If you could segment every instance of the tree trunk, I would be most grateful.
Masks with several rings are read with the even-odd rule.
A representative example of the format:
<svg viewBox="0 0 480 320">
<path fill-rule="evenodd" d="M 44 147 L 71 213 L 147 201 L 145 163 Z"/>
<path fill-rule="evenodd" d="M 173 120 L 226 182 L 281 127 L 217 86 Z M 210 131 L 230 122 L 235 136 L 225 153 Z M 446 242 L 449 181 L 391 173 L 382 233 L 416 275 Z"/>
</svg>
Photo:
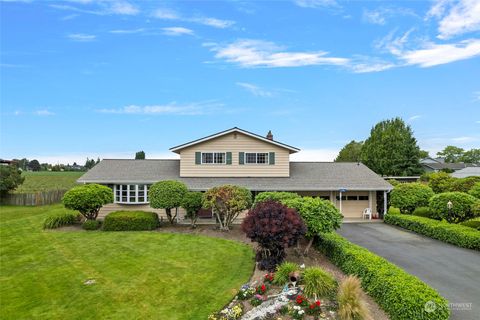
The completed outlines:
<svg viewBox="0 0 480 320">
<path fill-rule="evenodd" d="M 315 238 L 313 235 L 310 239 L 310 240 L 306 248 L 305 249 L 304 254 L 305 256 L 308 255 L 309 250 L 311 247 Z"/>
<path fill-rule="evenodd" d="M 173 217 L 171 212 L 171 208 L 165 208 L 165 211 L 168 219 L 171 224 L 173 225 L 175 221 L 176 216 L 175 214 L 175 217 Z"/>
</svg>

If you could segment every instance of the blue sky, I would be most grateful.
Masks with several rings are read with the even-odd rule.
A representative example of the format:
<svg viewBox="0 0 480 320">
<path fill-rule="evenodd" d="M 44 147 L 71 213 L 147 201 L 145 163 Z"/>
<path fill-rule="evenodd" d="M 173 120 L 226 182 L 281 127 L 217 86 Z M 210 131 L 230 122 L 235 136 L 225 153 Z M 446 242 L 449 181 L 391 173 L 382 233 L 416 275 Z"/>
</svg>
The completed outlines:
<svg viewBox="0 0 480 320">
<path fill-rule="evenodd" d="M 433 154 L 448 144 L 467 148 L 480 147 L 480 0 L 444 1 L 361 1 L 307 0 L 267 2 L 221 1 L 203 2 L 78 0 L 74 1 L 0 1 L 1 53 L 0 85 L 1 125 L 0 158 L 27 158 L 53 162 L 84 162 L 86 157 L 114 158 L 131 158 L 136 150 L 146 150 L 147 158 L 172 157 L 169 147 L 235 126 L 261 134 L 271 129 L 276 139 L 303 149 L 294 159 L 331 160 L 347 141 L 365 139 L 376 122 L 399 115 L 412 126 L 420 146 Z"/>
</svg>

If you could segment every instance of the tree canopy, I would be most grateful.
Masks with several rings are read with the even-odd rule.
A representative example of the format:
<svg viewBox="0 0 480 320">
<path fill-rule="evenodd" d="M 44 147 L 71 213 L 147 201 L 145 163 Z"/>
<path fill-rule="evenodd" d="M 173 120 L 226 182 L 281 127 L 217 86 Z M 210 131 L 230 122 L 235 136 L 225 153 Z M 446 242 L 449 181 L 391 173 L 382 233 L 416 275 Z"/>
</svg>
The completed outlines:
<svg viewBox="0 0 480 320">
<path fill-rule="evenodd" d="M 361 154 L 363 143 L 362 141 L 358 142 L 354 140 L 352 140 L 341 149 L 338 155 L 334 161 L 337 162 L 355 162 L 360 161 L 361 157 Z"/>
<path fill-rule="evenodd" d="M 461 148 L 454 146 L 449 145 L 442 150 L 443 151 L 437 152 L 437 156 L 445 158 L 445 162 L 448 163 L 452 163 L 459 162 L 465 151 L 463 148 Z"/>
<path fill-rule="evenodd" d="M 145 152 L 143 151 L 140 151 L 136 152 L 135 156 L 135 160 L 144 160 L 145 158 Z"/>
<path fill-rule="evenodd" d="M 103 205 L 113 202 L 113 191 L 108 187 L 97 184 L 87 184 L 75 187 L 66 192 L 62 200 L 64 205 L 67 209 L 78 210 L 87 220 L 96 220 L 99 211 Z"/>
<path fill-rule="evenodd" d="M 17 167 L 12 165 L 6 166 L 0 166 L 0 196 L 6 195 L 9 191 L 13 190 L 23 183 L 24 179 L 21 175 L 21 171 Z"/>
<path fill-rule="evenodd" d="M 377 123 L 371 130 L 370 136 L 365 142 L 362 148 L 361 157 L 362 162 L 375 172 L 382 175 L 402 176 L 406 176 L 418 174 L 423 171 L 419 162 L 420 158 L 420 151 L 416 140 L 410 127 L 400 118 L 395 118 Z"/>
<path fill-rule="evenodd" d="M 155 208 L 165 209 L 166 215 L 172 225 L 174 223 L 178 213 L 178 207 L 182 206 L 182 201 L 185 195 L 188 191 L 187 186 L 183 183 L 178 181 L 172 180 L 164 180 L 154 184 L 150 187 L 149 191 L 150 207 Z M 175 215 L 172 216 L 171 209 L 175 208 Z"/>
</svg>

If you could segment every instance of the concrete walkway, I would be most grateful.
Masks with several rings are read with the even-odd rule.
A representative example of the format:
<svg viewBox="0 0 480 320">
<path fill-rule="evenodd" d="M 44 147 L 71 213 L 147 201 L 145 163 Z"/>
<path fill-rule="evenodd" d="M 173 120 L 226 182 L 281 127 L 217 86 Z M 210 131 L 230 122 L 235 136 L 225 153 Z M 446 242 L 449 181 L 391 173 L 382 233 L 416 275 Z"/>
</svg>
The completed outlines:
<svg viewBox="0 0 480 320">
<path fill-rule="evenodd" d="M 468 320 L 480 320 L 480 252 L 458 247 L 425 237 L 403 229 L 384 224 L 349 223 L 343 225 L 338 232 L 350 241 L 368 249 L 402 268 L 409 273 L 418 277 L 440 292 L 440 294 L 449 300 L 452 311 L 451 319 Z"/>
</svg>

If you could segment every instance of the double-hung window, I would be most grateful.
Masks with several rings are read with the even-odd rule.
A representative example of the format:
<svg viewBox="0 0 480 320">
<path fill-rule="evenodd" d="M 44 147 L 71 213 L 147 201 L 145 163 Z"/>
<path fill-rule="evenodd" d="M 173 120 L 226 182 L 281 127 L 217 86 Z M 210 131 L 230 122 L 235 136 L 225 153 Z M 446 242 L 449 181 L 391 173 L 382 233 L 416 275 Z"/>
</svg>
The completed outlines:
<svg viewBox="0 0 480 320">
<path fill-rule="evenodd" d="M 245 163 L 248 164 L 268 164 L 269 156 L 269 154 L 267 153 L 245 153 Z"/>
<path fill-rule="evenodd" d="M 226 153 L 224 152 L 202 152 L 201 158 L 202 162 L 202 164 L 225 164 L 226 162 Z"/>
</svg>

